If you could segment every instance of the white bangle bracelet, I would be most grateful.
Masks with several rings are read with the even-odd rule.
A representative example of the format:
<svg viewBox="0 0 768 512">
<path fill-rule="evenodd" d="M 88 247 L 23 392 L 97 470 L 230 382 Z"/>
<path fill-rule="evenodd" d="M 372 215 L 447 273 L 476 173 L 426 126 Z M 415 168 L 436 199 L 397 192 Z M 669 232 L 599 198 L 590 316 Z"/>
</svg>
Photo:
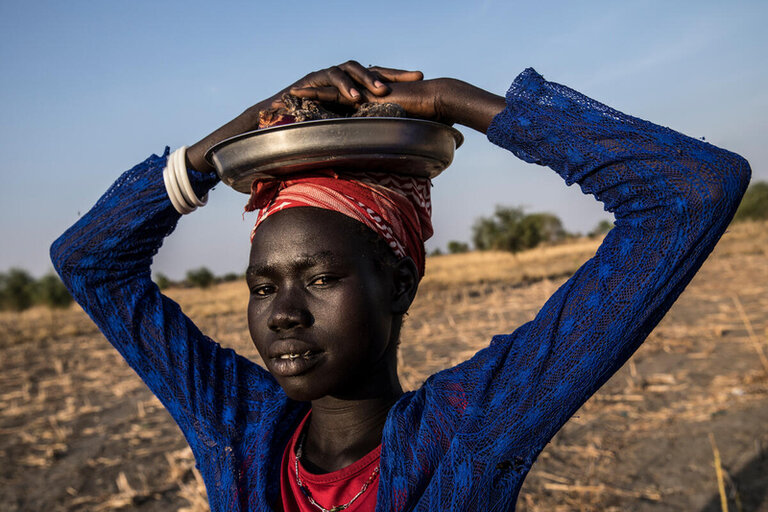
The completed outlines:
<svg viewBox="0 0 768 512">
<path fill-rule="evenodd" d="M 164 182 L 168 196 L 175 210 L 181 214 L 191 213 L 192 209 L 184 202 L 181 202 L 177 195 L 177 189 L 176 185 L 171 183 L 171 176 L 175 174 L 169 171 L 168 164 L 163 171 L 163 176 Z"/>
<path fill-rule="evenodd" d="M 170 200 L 175 209 L 182 214 L 192 213 L 198 207 L 207 204 L 208 196 L 207 192 L 201 200 L 195 194 L 190 181 L 186 167 L 186 146 L 182 146 L 171 154 L 168 158 L 166 167 L 163 172 L 164 183 Z"/>
<path fill-rule="evenodd" d="M 177 181 L 180 185 L 181 191 L 188 204 L 197 207 L 206 206 L 208 197 L 207 194 L 201 199 L 197 197 L 192 187 L 186 168 L 186 159 L 185 155 L 187 147 L 183 146 L 174 152 L 175 158 L 174 166 L 175 168 Z"/>
</svg>

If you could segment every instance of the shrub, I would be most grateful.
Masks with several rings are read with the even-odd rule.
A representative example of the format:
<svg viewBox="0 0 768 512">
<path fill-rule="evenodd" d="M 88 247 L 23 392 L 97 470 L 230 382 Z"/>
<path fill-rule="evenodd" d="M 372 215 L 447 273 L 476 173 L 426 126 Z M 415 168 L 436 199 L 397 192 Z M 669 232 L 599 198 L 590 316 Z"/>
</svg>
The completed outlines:
<svg viewBox="0 0 768 512">
<path fill-rule="evenodd" d="M 606 220 L 601 220 L 588 234 L 589 238 L 593 238 L 607 234 L 614 226 L 613 222 Z"/>
<path fill-rule="evenodd" d="M 543 213 L 525 214 L 523 208 L 512 208 L 499 206 L 492 217 L 478 219 L 473 228 L 473 242 L 478 250 L 502 250 L 514 252 L 535 247 L 543 242 L 556 242 L 564 239 L 567 235 L 559 218 L 551 213 Z"/>
<path fill-rule="evenodd" d="M 508 250 L 514 252 L 522 249 L 516 230 L 524 214 L 522 209 L 497 207 L 495 214 L 491 217 L 482 217 L 478 219 L 472 229 L 473 233 L 472 237 L 475 247 L 480 250 Z"/>
<path fill-rule="evenodd" d="M 244 276 L 241 275 L 236 273 L 231 272 L 224 275 L 221 279 L 222 282 L 232 282 L 240 280 L 244 280 Z"/>
<path fill-rule="evenodd" d="M 453 254 L 458 254 L 465 253 L 469 251 L 469 247 L 468 243 L 452 240 L 448 242 L 447 247 L 448 253 Z"/>
<path fill-rule="evenodd" d="M 60 279 L 56 274 L 51 272 L 38 280 L 35 286 L 35 302 L 53 308 L 66 308 L 73 302 L 73 298 Z"/>
<path fill-rule="evenodd" d="M 24 270 L 16 268 L 12 268 L 6 273 L 0 273 L 0 308 L 16 311 L 22 311 L 29 308 L 33 303 L 35 291 L 35 280 Z"/>
<path fill-rule="evenodd" d="M 764 220 L 768 219 L 768 182 L 760 181 L 754 183 L 749 186 L 735 215 L 734 221 L 755 220 Z"/>
<path fill-rule="evenodd" d="M 157 285 L 160 290 L 164 290 L 171 286 L 171 280 L 165 275 L 161 273 L 156 273 L 154 277 L 154 281 Z"/>
<path fill-rule="evenodd" d="M 210 270 L 205 267 L 201 267 L 199 268 L 188 271 L 186 275 L 186 282 L 190 285 L 205 289 L 211 286 L 215 280 L 215 276 Z"/>
<path fill-rule="evenodd" d="M 567 234 L 563 227 L 560 219 L 553 214 L 547 213 L 536 213 L 523 216 L 520 227 L 522 242 L 524 248 L 533 248 L 544 242 L 548 243 L 557 242 L 563 240 Z"/>
</svg>

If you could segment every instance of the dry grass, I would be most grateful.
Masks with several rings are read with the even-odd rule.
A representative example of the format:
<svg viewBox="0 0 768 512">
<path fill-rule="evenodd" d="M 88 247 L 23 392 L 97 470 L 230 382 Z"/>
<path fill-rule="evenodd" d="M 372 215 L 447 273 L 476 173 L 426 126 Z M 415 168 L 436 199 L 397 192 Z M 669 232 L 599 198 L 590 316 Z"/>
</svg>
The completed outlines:
<svg viewBox="0 0 768 512">
<path fill-rule="evenodd" d="M 553 278 L 571 274 L 587 259 L 593 255 L 600 244 L 600 240 L 581 239 L 567 244 L 534 249 L 514 254 L 506 252 L 490 251 L 432 257 L 427 259 L 426 272 L 422 284 L 424 288 L 487 283 L 503 283 L 507 285 L 521 285 L 547 278 Z"/>
<path fill-rule="evenodd" d="M 768 375 L 759 355 L 768 351 L 768 222 L 734 225 L 673 309 L 628 364 L 578 412 L 541 455 L 521 493 L 519 509 L 530 512 L 561 510 L 720 510 L 722 496 L 737 510 L 768 510 L 768 461 Z M 175 424 L 78 307 L 62 311 L 35 309 L 18 314 L 0 312 L 0 461 L 0 502 L 3 510 L 207 510 L 205 491 L 191 454 Z M 404 327 L 400 371 L 405 388 L 414 389 L 433 373 L 464 360 L 488 343 L 490 333 L 509 332 L 532 318 L 546 299 L 597 248 L 597 241 L 584 241 L 517 254 L 475 253 L 429 258 L 426 278 Z M 207 335 L 257 360 L 246 330 L 247 291 L 243 283 L 226 283 L 208 290 L 174 289 L 169 292 Z M 722 494 L 714 477 L 710 432 L 717 438 Z"/>
</svg>

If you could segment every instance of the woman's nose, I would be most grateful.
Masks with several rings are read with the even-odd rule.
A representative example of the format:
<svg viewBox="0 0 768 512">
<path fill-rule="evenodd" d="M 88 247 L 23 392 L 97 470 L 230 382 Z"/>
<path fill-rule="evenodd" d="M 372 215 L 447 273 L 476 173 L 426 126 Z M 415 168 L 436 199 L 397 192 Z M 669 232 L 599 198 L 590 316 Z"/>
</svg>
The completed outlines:
<svg viewBox="0 0 768 512">
<path fill-rule="evenodd" d="M 299 290 L 291 289 L 278 290 L 277 295 L 273 301 L 271 314 L 268 319 L 268 326 L 271 330 L 276 331 L 286 330 L 298 327 L 309 327 L 314 323 L 314 319 L 307 307 L 306 301 L 302 298 Z"/>
</svg>

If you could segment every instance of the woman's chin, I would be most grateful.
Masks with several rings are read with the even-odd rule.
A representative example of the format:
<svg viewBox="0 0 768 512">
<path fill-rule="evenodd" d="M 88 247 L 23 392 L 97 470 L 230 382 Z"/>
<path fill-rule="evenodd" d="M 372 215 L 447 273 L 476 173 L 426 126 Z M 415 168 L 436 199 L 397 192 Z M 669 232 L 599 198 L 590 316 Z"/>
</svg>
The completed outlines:
<svg viewBox="0 0 768 512">
<path fill-rule="evenodd" d="M 292 377 L 285 377 L 272 374 L 274 376 L 285 393 L 291 400 L 303 402 L 307 402 L 319 399 L 326 395 L 322 390 L 309 379 L 302 378 L 302 376 Z"/>
</svg>

